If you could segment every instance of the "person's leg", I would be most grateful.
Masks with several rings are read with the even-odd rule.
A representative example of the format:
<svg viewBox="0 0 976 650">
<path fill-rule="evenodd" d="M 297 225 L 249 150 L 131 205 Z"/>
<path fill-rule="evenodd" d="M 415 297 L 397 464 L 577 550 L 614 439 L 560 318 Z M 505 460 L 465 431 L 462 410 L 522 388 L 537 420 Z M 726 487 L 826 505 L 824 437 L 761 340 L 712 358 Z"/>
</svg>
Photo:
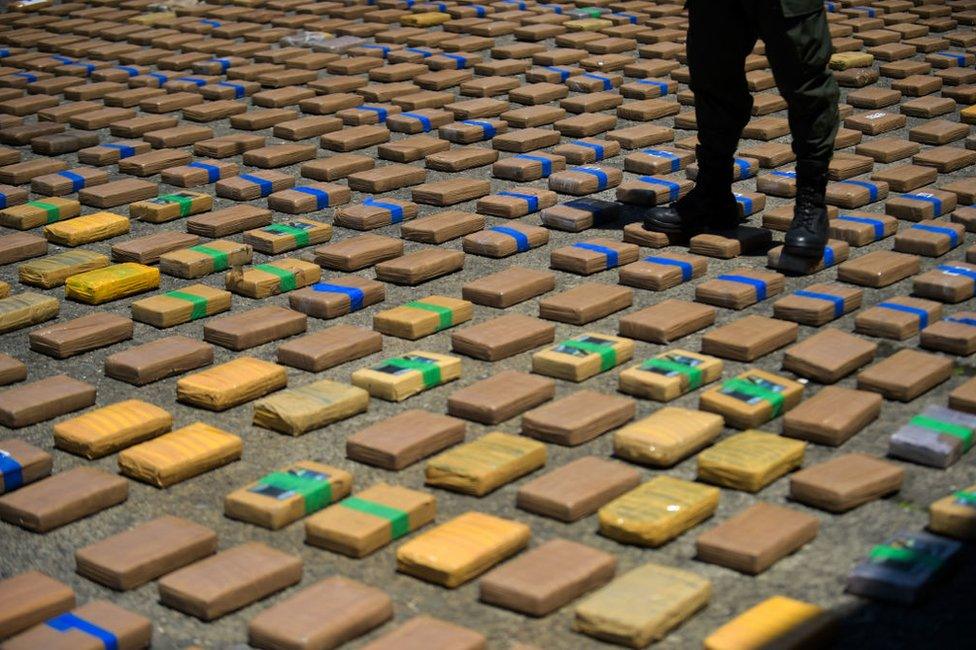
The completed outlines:
<svg viewBox="0 0 976 650">
<path fill-rule="evenodd" d="M 694 94 L 699 144 L 696 149 L 698 172 L 695 188 L 671 207 L 653 209 L 646 223 L 647 228 L 664 231 L 693 233 L 707 228 L 718 229 L 734 228 L 739 223 L 739 210 L 731 190 L 733 175 L 733 159 L 742 131 L 750 117 L 752 101 L 745 78 L 744 61 L 756 43 L 756 28 L 745 9 L 743 0 L 688 0 L 689 24 L 686 48 L 691 81 L 690 86 Z"/>
<path fill-rule="evenodd" d="M 788 115 L 792 136 L 792 146 L 797 158 L 797 193 L 794 220 L 785 240 L 786 253 L 819 259 L 827 242 L 828 228 L 825 200 L 828 166 L 833 153 L 834 141 L 839 123 L 838 109 L 839 89 L 828 67 L 832 50 L 826 14 L 823 9 L 795 17 L 784 18 L 779 0 L 766 0 L 766 10 L 758 13 L 760 36 L 766 44 L 766 54 L 781 94 L 788 104 Z"/>
</svg>

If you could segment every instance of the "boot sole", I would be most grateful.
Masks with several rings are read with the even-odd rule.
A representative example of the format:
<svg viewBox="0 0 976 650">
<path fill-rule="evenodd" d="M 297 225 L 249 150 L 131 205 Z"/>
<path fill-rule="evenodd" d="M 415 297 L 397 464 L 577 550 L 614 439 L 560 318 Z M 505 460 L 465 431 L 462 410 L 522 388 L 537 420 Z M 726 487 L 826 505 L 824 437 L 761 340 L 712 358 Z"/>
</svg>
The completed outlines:
<svg viewBox="0 0 976 650">
<path fill-rule="evenodd" d="M 789 255 L 806 259 L 817 260 L 821 259 L 823 257 L 825 248 L 821 248 L 817 250 L 805 247 L 798 248 L 789 246 L 784 244 L 783 254 Z"/>
</svg>

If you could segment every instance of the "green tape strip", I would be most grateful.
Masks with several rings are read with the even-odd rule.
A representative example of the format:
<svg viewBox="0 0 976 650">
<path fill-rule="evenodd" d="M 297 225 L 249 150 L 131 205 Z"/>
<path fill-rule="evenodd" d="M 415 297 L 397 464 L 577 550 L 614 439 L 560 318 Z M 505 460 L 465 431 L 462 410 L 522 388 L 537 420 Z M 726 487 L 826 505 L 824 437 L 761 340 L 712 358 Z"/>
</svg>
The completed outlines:
<svg viewBox="0 0 976 650">
<path fill-rule="evenodd" d="M 784 395 L 767 389 L 747 381 L 737 378 L 733 378 L 723 382 L 723 390 L 730 390 L 740 392 L 753 397 L 757 397 L 765 400 L 771 404 L 773 408 L 772 418 L 778 417 L 782 413 L 784 404 Z"/>
<path fill-rule="evenodd" d="M 446 307 L 419 301 L 410 301 L 403 306 L 428 311 L 437 314 L 440 320 L 438 330 L 449 328 L 453 325 L 453 314 L 451 309 Z"/>
<path fill-rule="evenodd" d="M 869 559 L 874 562 L 891 561 L 908 564 L 920 564 L 934 569 L 939 567 L 943 562 L 941 558 L 909 547 L 884 545 L 876 545 L 871 550 L 869 554 Z"/>
<path fill-rule="evenodd" d="M 38 208 L 45 211 L 46 215 L 45 214 L 46 223 L 52 223 L 60 220 L 60 211 L 59 206 L 41 201 L 31 201 L 26 204 Z"/>
<path fill-rule="evenodd" d="M 174 194 L 160 195 L 158 198 L 161 201 L 169 203 L 178 203 L 180 216 L 185 217 L 190 214 L 192 205 L 192 199 L 190 198 Z"/>
<path fill-rule="evenodd" d="M 195 320 L 207 316 L 207 307 L 208 303 L 206 298 L 181 291 L 175 290 L 163 294 L 169 297 L 190 302 L 192 306 L 190 320 Z"/>
<path fill-rule="evenodd" d="M 953 494 L 957 503 L 972 507 L 976 507 L 976 492 L 966 491 L 958 491 Z"/>
<path fill-rule="evenodd" d="M 263 229 L 267 232 L 277 233 L 290 235 L 294 237 L 297 246 L 302 247 L 307 246 L 310 244 L 308 231 L 296 227 L 283 224 L 273 224 Z"/>
<path fill-rule="evenodd" d="M 560 345 L 584 351 L 593 354 L 598 354 L 601 359 L 601 372 L 609 370 L 616 366 L 617 356 L 616 351 L 611 344 L 596 344 L 584 341 L 572 340 L 561 341 Z"/>
<path fill-rule="evenodd" d="M 279 287 L 282 292 L 290 291 L 295 289 L 297 285 L 297 278 L 295 273 L 269 264 L 259 264 L 252 267 L 279 277 Z"/>
<path fill-rule="evenodd" d="M 702 371 L 698 368 L 682 364 L 669 359 L 661 358 L 653 358 L 646 361 L 641 366 L 645 368 L 655 368 L 670 372 L 677 372 L 688 378 L 688 390 L 694 390 L 701 386 L 703 382 L 703 376 Z"/>
<path fill-rule="evenodd" d="M 287 472 L 274 472 L 263 477 L 259 480 L 259 484 L 268 485 L 283 490 L 295 492 L 303 497 L 306 515 L 322 509 L 332 501 L 332 490 L 330 481 L 298 476 Z"/>
<path fill-rule="evenodd" d="M 941 421 L 933 418 L 922 415 L 915 415 L 909 422 L 909 424 L 935 431 L 961 439 L 964 447 L 964 451 L 968 451 L 972 445 L 973 439 L 973 431 L 966 426 Z"/>
<path fill-rule="evenodd" d="M 354 510 L 390 521 L 391 531 L 391 541 L 403 536 L 409 532 L 409 515 L 407 511 L 353 496 L 341 501 L 339 505 Z"/>
<path fill-rule="evenodd" d="M 219 271 L 227 269 L 229 266 L 229 253 L 203 245 L 198 245 L 190 248 L 190 250 L 204 254 L 212 258 L 213 262 L 213 271 Z"/>
<path fill-rule="evenodd" d="M 423 382 L 426 388 L 430 388 L 441 384 L 441 371 L 439 366 L 435 363 L 428 363 L 401 358 L 391 358 L 384 363 L 400 368 L 414 370 L 420 372 L 422 376 Z"/>
</svg>

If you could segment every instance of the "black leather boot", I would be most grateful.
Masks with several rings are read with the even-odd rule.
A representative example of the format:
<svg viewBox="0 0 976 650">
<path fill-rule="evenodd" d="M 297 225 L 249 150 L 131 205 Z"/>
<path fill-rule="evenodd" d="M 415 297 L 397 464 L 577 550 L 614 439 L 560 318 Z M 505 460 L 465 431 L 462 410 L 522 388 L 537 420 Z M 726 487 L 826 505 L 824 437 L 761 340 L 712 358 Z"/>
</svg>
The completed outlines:
<svg viewBox="0 0 976 650">
<path fill-rule="evenodd" d="M 785 236 L 784 253 L 798 257 L 820 259 L 823 255 L 828 239 L 829 226 L 825 200 L 826 187 L 828 179 L 827 165 L 822 163 L 802 163 L 797 164 L 797 190 L 793 221 Z"/>
<path fill-rule="evenodd" d="M 692 236 L 705 232 L 716 232 L 732 230 L 737 227 L 740 221 L 738 205 L 731 191 L 733 174 L 731 157 L 726 160 L 711 160 L 698 146 L 696 150 L 698 166 L 698 174 L 695 187 L 683 197 L 670 205 L 652 208 L 644 221 L 644 229 L 668 234 Z"/>
</svg>

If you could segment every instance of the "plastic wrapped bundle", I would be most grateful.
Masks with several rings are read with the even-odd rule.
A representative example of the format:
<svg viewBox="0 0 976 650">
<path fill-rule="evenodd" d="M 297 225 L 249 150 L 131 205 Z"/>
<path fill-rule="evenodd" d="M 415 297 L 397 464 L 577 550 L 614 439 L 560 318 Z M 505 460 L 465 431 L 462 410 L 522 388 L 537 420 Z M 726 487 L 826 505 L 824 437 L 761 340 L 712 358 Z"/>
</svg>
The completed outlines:
<svg viewBox="0 0 976 650">
<path fill-rule="evenodd" d="M 954 557 L 958 554 L 962 547 L 961 543 L 924 532 L 913 532 L 903 531 L 884 544 L 873 547 L 866 559 L 857 564 L 848 577 L 847 590 L 851 593 L 869 598 L 894 601 L 909 604 L 915 602 L 922 592 Z"/>
<path fill-rule="evenodd" d="M 889 444 L 890 455 L 924 465 L 945 468 L 955 463 L 972 446 L 974 434 L 976 430 L 976 416 L 944 407 L 931 405 L 915 416 L 891 436 Z"/>
</svg>

